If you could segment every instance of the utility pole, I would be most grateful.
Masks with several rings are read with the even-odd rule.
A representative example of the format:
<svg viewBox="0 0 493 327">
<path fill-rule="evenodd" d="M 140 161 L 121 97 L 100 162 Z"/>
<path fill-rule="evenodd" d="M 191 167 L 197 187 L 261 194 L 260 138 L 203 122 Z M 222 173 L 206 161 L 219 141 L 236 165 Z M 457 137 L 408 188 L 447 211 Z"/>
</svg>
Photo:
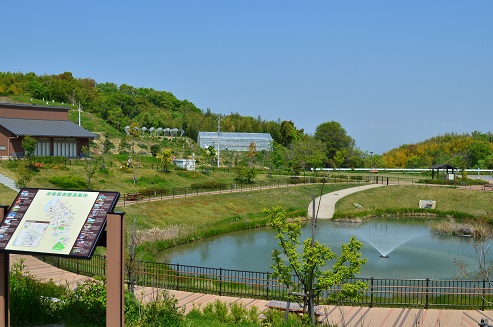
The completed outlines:
<svg viewBox="0 0 493 327">
<path fill-rule="evenodd" d="M 218 144 L 217 152 L 218 156 L 217 165 L 218 169 L 220 166 L 220 135 L 221 131 L 220 126 L 221 116 L 219 113 L 218 118 L 218 140 L 217 144 Z"/>
<path fill-rule="evenodd" d="M 314 302 L 314 298 L 315 296 L 313 288 L 314 277 L 313 276 L 313 270 L 310 277 L 310 285 L 308 297 L 308 311 L 310 316 L 310 320 L 313 325 L 315 323 Z M 317 221 L 316 212 L 316 197 L 314 194 L 312 197 L 313 208 L 312 206 L 312 228 L 311 247 L 313 248 L 315 245 L 315 241 L 316 225 Z M 321 198 L 318 200 L 321 201 Z"/>
<path fill-rule="evenodd" d="M 370 183 L 372 179 L 372 157 L 373 151 L 370 151 L 371 156 L 370 167 Z"/>
</svg>

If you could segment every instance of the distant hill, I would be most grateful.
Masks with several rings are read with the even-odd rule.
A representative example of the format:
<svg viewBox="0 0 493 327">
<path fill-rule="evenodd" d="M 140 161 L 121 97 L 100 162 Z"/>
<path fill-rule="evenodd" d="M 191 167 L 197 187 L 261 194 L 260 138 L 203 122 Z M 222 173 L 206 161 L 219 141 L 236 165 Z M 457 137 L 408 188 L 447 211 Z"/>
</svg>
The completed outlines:
<svg viewBox="0 0 493 327">
<path fill-rule="evenodd" d="M 450 133 L 425 140 L 416 144 L 407 144 L 391 150 L 382 155 L 382 163 L 387 167 L 412 168 L 427 168 L 435 164 L 448 163 L 460 168 L 474 168 L 478 167 L 492 169 L 493 167 L 493 134 L 489 133 L 485 134 L 476 131 L 470 134 L 458 134 Z"/>
</svg>

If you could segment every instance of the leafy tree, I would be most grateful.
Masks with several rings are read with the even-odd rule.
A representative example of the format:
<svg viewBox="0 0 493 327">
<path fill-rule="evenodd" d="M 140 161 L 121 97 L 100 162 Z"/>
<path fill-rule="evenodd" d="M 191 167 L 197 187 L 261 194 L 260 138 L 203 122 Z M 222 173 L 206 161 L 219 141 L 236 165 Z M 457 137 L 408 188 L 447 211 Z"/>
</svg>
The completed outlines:
<svg viewBox="0 0 493 327">
<path fill-rule="evenodd" d="M 103 153 L 107 154 L 108 153 L 113 149 L 115 148 L 115 145 L 111 142 L 111 138 L 109 136 L 105 135 L 105 138 L 103 144 Z"/>
<path fill-rule="evenodd" d="M 274 167 L 274 169 L 277 169 L 282 166 L 286 164 L 286 153 L 287 149 L 283 146 L 279 144 L 275 141 L 273 145 L 273 150 L 271 156 L 272 163 Z"/>
<path fill-rule="evenodd" d="M 334 159 L 335 155 L 338 150 L 346 149 L 348 150 L 353 147 L 355 143 L 353 139 L 347 134 L 346 130 L 342 127 L 340 123 L 334 121 L 330 121 L 318 125 L 315 132 L 314 137 L 324 143 L 326 147 L 326 154 L 327 160 Z"/>
<path fill-rule="evenodd" d="M 306 135 L 302 139 L 293 141 L 289 147 L 289 160 L 290 166 L 293 170 L 293 173 L 298 170 L 298 174 L 301 169 L 306 169 L 309 167 L 321 167 L 325 161 L 325 157 L 324 146 L 322 142 L 310 136 Z"/>
<path fill-rule="evenodd" d="M 160 162 L 163 167 L 164 171 L 168 172 L 169 170 L 168 168 L 172 161 L 172 153 L 170 149 L 162 149 L 160 153 L 156 156 L 160 161 Z"/>
<path fill-rule="evenodd" d="M 469 167 L 475 167 L 480 166 L 480 161 L 486 158 L 493 153 L 492 149 L 490 147 L 486 141 L 479 140 L 475 140 L 468 146 L 467 151 L 469 163 Z M 484 168 L 486 167 L 481 167 Z"/>
<path fill-rule="evenodd" d="M 344 282 L 348 279 L 352 278 L 360 272 L 361 266 L 366 263 L 366 259 L 362 259 L 359 251 L 363 245 L 353 236 L 347 244 L 342 244 L 342 250 L 339 257 L 326 245 L 318 242 L 311 238 L 307 238 L 303 243 L 302 253 L 299 252 L 301 232 L 301 222 L 299 218 L 288 220 L 286 213 L 281 207 L 274 207 L 265 211 L 269 217 L 269 224 L 277 230 L 276 237 L 279 241 L 280 250 L 275 249 L 272 254 L 273 260 L 273 277 L 292 291 L 301 292 L 306 295 L 304 305 L 313 320 L 314 309 L 313 301 L 322 291 L 343 284 L 339 291 L 332 293 L 331 298 L 335 300 L 349 297 L 356 298 L 361 290 L 366 289 L 366 284 L 361 281 L 350 283 Z M 334 265 L 326 270 L 322 270 L 328 261 L 335 260 Z"/>
<path fill-rule="evenodd" d="M 20 188 L 27 187 L 32 179 L 33 175 L 33 171 L 30 168 L 31 164 L 27 161 L 22 161 L 17 168 L 16 173 L 17 171 L 17 178 L 15 182 L 16 187 L 20 189 Z"/>
<path fill-rule="evenodd" d="M 209 145 L 206 149 L 205 154 L 207 165 L 211 165 L 212 167 L 212 160 L 215 156 L 216 155 L 216 151 L 212 145 Z"/>
<path fill-rule="evenodd" d="M 347 153 L 347 149 L 343 148 L 336 151 L 336 152 L 333 159 L 334 162 L 336 167 L 342 167 L 346 159 Z"/>
<path fill-rule="evenodd" d="M 35 138 L 34 138 L 29 135 L 27 135 L 23 137 L 21 144 L 22 148 L 24 149 L 26 158 L 30 158 L 33 156 L 37 146 L 37 142 Z"/>
<path fill-rule="evenodd" d="M 151 155 L 154 157 L 158 156 L 157 155 L 160 151 L 160 145 L 158 144 L 154 144 L 150 146 Z"/>
<path fill-rule="evenodd" d="M 249 145 L 248 149 L 249 167 L 250 168 L 253 166 L 255 157 L 257 153 L 256 146 L 257 145 L 253 142 L 252 141 Z"/>
<path fill-rule="evenodd" d="M 236 175 L 235 179 L 238 183 L 239 182 L 250 184 L 254 182 L 253 181 L 257 175 L 257 171 L 255 167 L 247 167 L 246 163 L 244 161 L 240 161 L 235 167 L 235 171 Z"/>
<path fill-rule="evenodd" d="M 297 140 L 301 138 L 303 134 L 303 129 L 299 130 L 297 129 L 292 121 L 282 121 L 280 125 L 280 136 L 281 138 L 279 143 L 286 147 L 293 141 Z"/>
</svg>

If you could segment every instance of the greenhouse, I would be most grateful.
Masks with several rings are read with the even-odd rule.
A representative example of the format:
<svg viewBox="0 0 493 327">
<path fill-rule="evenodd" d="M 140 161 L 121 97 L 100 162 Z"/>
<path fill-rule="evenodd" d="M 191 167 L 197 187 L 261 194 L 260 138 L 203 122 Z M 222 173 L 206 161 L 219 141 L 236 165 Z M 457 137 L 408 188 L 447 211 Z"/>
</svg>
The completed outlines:
<svg viewBox="0 0 493 327">
<path fill-rule="evenodd" d="M 215 149 L 231 151 L 249 151 L 249 147 L 252 142 L 256 145 L 256 150 L 260 151 L 264 150 L 271 151 L 273 139 L 269 133 L 246 133 L 224 132 L 219 133 L 215 132 L 199 132 L 197 142 L 202 149 L 212 145 Z"/>
</svg>

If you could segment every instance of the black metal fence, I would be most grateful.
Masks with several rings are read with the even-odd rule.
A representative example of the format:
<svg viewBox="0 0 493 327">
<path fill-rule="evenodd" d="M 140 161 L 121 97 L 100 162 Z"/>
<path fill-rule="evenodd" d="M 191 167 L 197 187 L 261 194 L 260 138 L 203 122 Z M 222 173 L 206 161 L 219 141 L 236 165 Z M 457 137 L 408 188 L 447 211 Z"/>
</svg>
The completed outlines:
<svg viewBox="0 0 493 327">
<path fill-rule="evenodd" d="M 259 272 L 161 263 L 147 262 L 139 262 L 129 276 L 127 268 L 127 283 L 134 283 L 138 285 L 161 288 L 238 297 L 285 300 L 288 292 L 287 288 L 273 279 L 271 272 Z M 367 288 L 357 300 L 342 300 L 339 304 L 350 305 L 392 307 L 442 308 L 457 308 L 478 309 L 482 310 L 493 309 L 493 287 L 488 281 L 468 280 L 396 279 L 359 278 L 347 281 L 361 280 L 367 284 Z M 96 255 L 90 260 L 75 259 L 60 257 L 41 257 L 41 259 L 60 268 L 80 274 L 91 276 L 106 276 L 106 257 Z M 327 303 L 330 296 L 340 290 L 338 286 L 323 292 L 317 300 L 320 304 Z"/>
<path fill-rule="evenodd" d="M 155 200 L 161 200 L 165 198 L 174 198 L 192 196 L 209 193 L 229 193 L 285 187 L 297 185 L 304 185 L 316 183 L 345 184 L 367 184 L 371 183 L 389 185 L 407 185 L 425 187 L 433 186 L 436 187 L 446 187 L 488 190 L 493 190 L 493 188 L 487 188 L 482 184 L 474 181 L 462 182 L 455 180 L 434 180 L 436 181 L 419 178 L 415 178 L 379 176 L 370 176 L 353 175 L 334 175 L 325 177 L 315 176 L 301 176 L 289 178 L 281 180 L 261 181 L 254 183 L 241 183 L 219 184 L 214 187 L 203 188 L 199 187 L 194 187 L 174 188 L 154 190 L 147 190 L 137 193 L 123 194 L 120 204 L 124 205 L 137 202 L 147 202 Z"/>
<path fill-rule="evenodd" d="M 152 190 L 146 190 L 136 193 L 123 194 L 120 203 L 124 205 L 137 202 L 147 202 L 155 200 L 161 200 L 165 198 L 173 198 L 193 196 L 208 193 L 220 193 L 218 194 L 257 190 L 286 187 L 297 185 L 304 185 L 322 182 L 336 184 L 368 184 L 370 180 L 361 176 L 335 177 L 321 177 L 312 176 L 308 177 L 302 177 L 288 178 L 283 180 L 261 181 L 254 183 L 241 183 L 219 184 L 214 187 L 203 188 L 199 187 L 193 187 L 175 188 Z"/>
</svg>

